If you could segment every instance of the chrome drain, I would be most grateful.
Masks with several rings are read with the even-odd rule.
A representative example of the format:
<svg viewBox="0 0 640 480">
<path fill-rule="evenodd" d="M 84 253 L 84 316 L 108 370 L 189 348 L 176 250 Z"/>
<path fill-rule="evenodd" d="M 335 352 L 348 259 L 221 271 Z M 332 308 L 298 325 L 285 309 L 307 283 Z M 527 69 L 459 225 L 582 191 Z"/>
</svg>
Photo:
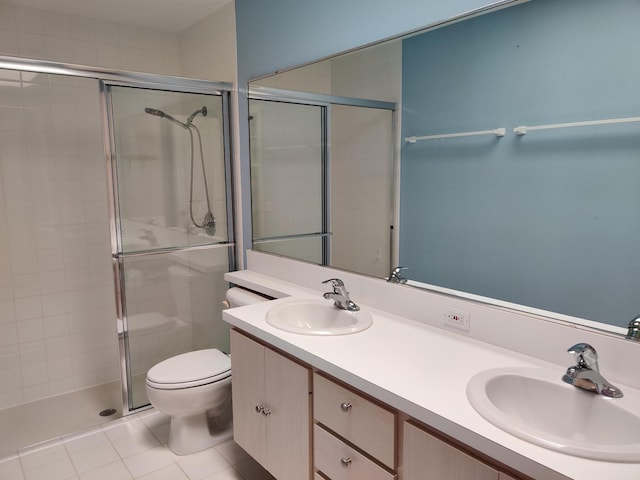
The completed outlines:
<svg viewBox="0 0 640 480">
<path fill-rule="evenodd" d="M 113 408 L 109 408 L 109 409 L 102 410 L 99 414 L 100 416 L 105 417 L 113 415 L 117 412 L 117 410 Z"/>
</svg>

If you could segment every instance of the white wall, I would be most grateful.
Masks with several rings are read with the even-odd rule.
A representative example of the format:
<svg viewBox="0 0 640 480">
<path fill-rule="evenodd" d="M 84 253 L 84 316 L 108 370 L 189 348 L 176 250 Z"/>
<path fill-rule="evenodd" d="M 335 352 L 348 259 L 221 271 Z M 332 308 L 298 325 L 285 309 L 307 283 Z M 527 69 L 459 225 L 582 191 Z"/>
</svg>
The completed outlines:
<svg viewBox="0 0 640 480">
<path fill-rule="evenodd" d="M 235 82 L 236 76 L 236 44 L 235 21 L 235 4 L 231 2 L 178 35 L 180 48 L 180 61 L 181 75 L 196 78 L 229 82 Z"/>
<path fill-rule="evenodd" d="M 107 22 L 43 10 L 12 5 L 8 3 L 0 3 L 0 54 L 86 65 L 143 72 L 176 75 L 180 75 L 180 55 L 177 35 L 154 30 Z"/>
</svg>

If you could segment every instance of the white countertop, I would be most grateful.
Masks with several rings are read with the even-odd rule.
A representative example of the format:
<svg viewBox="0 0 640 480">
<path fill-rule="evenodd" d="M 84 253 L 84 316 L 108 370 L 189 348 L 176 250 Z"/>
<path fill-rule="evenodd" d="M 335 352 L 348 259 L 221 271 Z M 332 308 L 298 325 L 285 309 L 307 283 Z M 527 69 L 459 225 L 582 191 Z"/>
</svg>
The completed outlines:
<svg viewBox="0 0 640 480">
<path fill-rule="evenodd" d="M 352 335 L 324 337 L 293 334 L 271 327 L 265 320 L 266 312 L 277 302 L 286 302 L 287 298 L 223 311 L 223 319 L 229 323 L 372 396 L 536 480 L 576 479 L 583 480 L 609 478 L 617 480 L 640 480 L 640 464 L 602 462 L 566 455 L 531 444 L 499 429 L 482 418 L 469 403 L 465 392 L 467 384 L 472 377 L 483 370 L 507 367 L 535 367 L 558 370 L 559 381 L 565 369 L 549 363 L 438 328 L 409 320 L 361 305 L 373 314 L 374 323 L 368 330 Z M 244 271 L 228 273 L 225 278 L 229 281 L 276 297 L 318 298 L 318 292 L 260 274 Z"/>
</svg>

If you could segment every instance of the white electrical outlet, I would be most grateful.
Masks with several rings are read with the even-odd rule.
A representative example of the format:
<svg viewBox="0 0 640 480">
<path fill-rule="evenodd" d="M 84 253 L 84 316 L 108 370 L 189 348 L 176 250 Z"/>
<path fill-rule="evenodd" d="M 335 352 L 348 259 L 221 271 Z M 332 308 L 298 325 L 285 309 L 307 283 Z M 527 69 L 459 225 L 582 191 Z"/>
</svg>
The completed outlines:
<svg viewBox="0 0 640 480">
<path fill-rule="evenodd" d="M 446 307 L 443 314 L 444 318 L 443 323 L 446 326 L 455 328 L 463 331 L 468 332 L 470 328 L 470 313 L 463 310 Z"/>
</svg>

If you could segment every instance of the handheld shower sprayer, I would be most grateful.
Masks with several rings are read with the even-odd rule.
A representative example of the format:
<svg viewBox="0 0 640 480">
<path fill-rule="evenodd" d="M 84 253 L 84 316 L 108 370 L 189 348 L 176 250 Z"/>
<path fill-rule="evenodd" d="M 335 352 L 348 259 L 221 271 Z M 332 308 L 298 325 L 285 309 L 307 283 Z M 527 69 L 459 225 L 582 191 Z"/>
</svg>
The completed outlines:
<svg viewBox="0 0 640 480">
<path fill-rule="evenodd" d="M 199 113 L 206 117 L 208 112 L 205 105 L 202 108 L 195 111 L 188 117 L 186 123 L 181 122 L 170 115 L 160 110 L 146 107 L 144 111 L 148 114 L 164 118 L 180 126 L 188 131 L 190 136 L 190 193 L 189 197 L 190 215 L 191 220 L 196 227 L 204 229 L 208 235 L 214 236 L 216 231 L 216 220 L 211 210 L 211 206 L 205 167 L 201 136 L 197 126 L 192 122 Z M 200 224 L 195 220 L 193 210 L 193 191 L 194 163 L 194 147 L 193 130 L 197 134 L 199 145 L 203 178 L 207 209 L 205 216 Z"/>
<path fill-rule="evenodd" d="M 147 107 L 145 109 L 145 113 L 163 118 L 165 118 L 170 121 L 186 129 L 190 126 L 189 125 L 181 122 L 172 116 L 160 110 Z"/>
<path fill-rule="evenodd" d="M 160 110 L 155 109 L 147 107 L 146 109 L 145 107 L 145 113 L 160 117 L 161 118 L 165 117 L 165 113 Z"/>
</svg>

